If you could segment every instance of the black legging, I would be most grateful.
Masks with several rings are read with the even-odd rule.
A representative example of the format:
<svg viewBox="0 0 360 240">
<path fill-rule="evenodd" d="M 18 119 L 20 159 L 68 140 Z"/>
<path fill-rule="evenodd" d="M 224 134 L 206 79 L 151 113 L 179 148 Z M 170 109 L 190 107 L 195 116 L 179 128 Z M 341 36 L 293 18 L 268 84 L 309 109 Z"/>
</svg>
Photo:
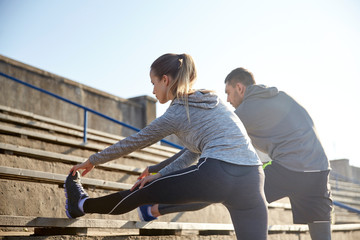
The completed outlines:
<svg viewBox="0 0 360 240">
<path fill-rule="evenodd" d="M 117 214 L 122 214 L 130 211 L 142 205 L 149 204 L 181 204 L 205 202 L 206 203 L 221 203 L 227 208 L 230 213 L 236 234 L 238 239 L 267 239 L 267 208 L 264 193 L 264 174 L 261 166 L 243 166 L 228 163 L 214 159 L 209 158 L 205 159 L 201 159 L 197 165 L 163 176 L 147 184 L 141 189 L 137 189 L 133 191 L 127 190 L 97 198 L 89 198 L 84 202 L 84 213 Z"/>
</svg>

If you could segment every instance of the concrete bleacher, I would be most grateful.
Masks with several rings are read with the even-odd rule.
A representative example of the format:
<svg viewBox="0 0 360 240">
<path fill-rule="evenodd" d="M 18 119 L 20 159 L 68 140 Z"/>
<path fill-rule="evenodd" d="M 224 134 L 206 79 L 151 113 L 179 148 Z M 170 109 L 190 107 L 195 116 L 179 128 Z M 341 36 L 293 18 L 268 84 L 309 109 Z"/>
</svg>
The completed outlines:
<svg viewBox="0 0 360 240">
<path fill-rule="evenodd" d="M 15 235 L 25 238 L 32 234 L 55 236 L 59 234 L 71 236 L 84 235 L 88 237 L 99 235 L 112 235 L 135 236 L 139 239 L 160 239 L 160 235 L 174 236 L 166 239 L 176 239 L 183 236 L 192 239 L 216 239 L 235 239 L 231 221 L 226 209 L 221 204 L 215 204 L 200 211 L 172 214 L 161 217 L 157 220 L 150 223 L 139 222 L 136 211 L 116 216 L 93 214 L 75 220 L 66 218 L 64 207 L 65 201 L 63 183 L 72 165 L 82 162 L 92 154 L 118 141 L 121 137 L 100 131 L 89 129 L 87 143 L 83 143 L 81 127 L 31 113 L 0 105 L 0 236 L 7 237 Z M 91 197 L 96 197 L 130 188 L 145 167 L 163 160 L 177 152 L 177 149 L 155 144 L 113 161 L 97 167 L 82 179 L 85 188 Z M 269 205 L 269 239 L 310 239 L 306 225 L 292 225 L 291 207 L 288 200 L 284 199 Z M 360 236 L 360 224 L 359 217 L 335 206 L 335 221 L 333 227 L 333 239 L 355 239 Z M 332 180 L 334 192 L 334 199 L 345 202 L 351 206 L 359 208 L 359 185 Z M 146 235 L 155 235 L 155 238 L 147 238 Z M 202 235 L 212 235 L 207 237 Z"/>
<path fill-rule="evenodd" d="M 360 185 L 350 182 L 343 181 L 336 179 L 331 178 L 330 183 L 332 187 L 332 191 L 333 199 L 351 208 L 360 209 Z M 335 206 L 335 223 L 360 223 L 360 216 L 359 212 L 352 212 L 340 207 Z"/>
</svg>

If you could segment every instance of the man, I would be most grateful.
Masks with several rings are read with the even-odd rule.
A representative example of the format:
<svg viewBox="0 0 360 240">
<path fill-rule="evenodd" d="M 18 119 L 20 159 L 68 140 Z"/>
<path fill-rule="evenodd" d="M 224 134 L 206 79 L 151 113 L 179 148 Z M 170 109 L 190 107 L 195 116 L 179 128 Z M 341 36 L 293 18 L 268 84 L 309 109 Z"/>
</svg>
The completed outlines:
<svg viewBox="0 0 360 240">
<path fill-rule="evenodd" d="M 297 224 L 308 224 L 310 234 L 313 240 L 324 239 L 331 239 L 331 221 L 332 201 L 328 181 L 330 165 L 316 132 L 313 121 L 305 109 L 290 96 L 274 87 L 268 87 L 261 85 L 257 85 L 252 74 L 244 68 L 236 68 L 225 78 L 227 101 L 235 108 L 235 112 L 242 121 L 255 148 L 269 155 L 272 161 L 268 163 L 264 169 L 265 175 L 265 192 L 266 198 L 269 203 L 288 196 L 292 206 L 293 222 Z M 172 205 L 161 205 L 149 207 L 144 206 L 139 209 L 142 216 L 146 216 L 149 210 L 148 220 L 152 220 L 151 211 L 156 216 L 173 212 L 197 210 L 208 205 L 206 204 Z M 155 166 L 149 168 L 149 172 L 156 170 Z"/>
</svg>

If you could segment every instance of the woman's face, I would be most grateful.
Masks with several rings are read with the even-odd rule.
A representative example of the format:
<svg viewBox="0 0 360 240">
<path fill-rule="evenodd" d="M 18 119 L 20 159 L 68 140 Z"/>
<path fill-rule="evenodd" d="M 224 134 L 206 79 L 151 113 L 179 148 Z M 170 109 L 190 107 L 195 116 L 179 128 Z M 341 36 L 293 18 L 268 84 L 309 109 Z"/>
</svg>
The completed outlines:
<svg viewBox="0 0 360 240">
<path fill-rule="evenodd" d="M 163 104 L 169 101 L 168 94 L 169 78 L 165 75 L 160 78 L 160 77 L 155 75 L 152 70 L 151 72 L 150 70 L 150 76 L 151 82 L 153 85 L 153 93 L 159 101 L 162 105 Z"/>
</svg>

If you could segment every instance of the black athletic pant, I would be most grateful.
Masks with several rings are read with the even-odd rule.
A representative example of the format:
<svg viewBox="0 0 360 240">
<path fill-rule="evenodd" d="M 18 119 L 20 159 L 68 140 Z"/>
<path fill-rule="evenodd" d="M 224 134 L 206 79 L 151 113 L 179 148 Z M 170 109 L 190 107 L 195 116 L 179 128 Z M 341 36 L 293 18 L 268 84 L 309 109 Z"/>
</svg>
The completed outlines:
<svg viewBox="0 0 360 240">
<path fill-rule="evenodd" d="M 130 211 L 142 205 L 149 204 L 181 204 L 205 202 L 206 203 L 221 203 L 226 206 L 230 213 L 236 234 L 238 239 L 262 240 L 267 238 L 267 208 L 264 193 L 264 174 L 261 166 L 242 166 L 228 163 L 214 159 L 209 158 L 205 159 L 201 159 L 197 165 L 163 176 L 147 184 L 141 189 L 137 189 L 132 192 L 128 190 L 97 198 L 90 198 L 85 201 L 84 206 L 85 213 L 116 214 L 122 214 Z"/>
<path fill-rule="evenodd" d="M 274 161 L 265 168 L 265 186 L 264 190 L 268 204 L 284 197 L 289 197 L 292 206 L 293 222 L 297 224 L 306 224 L 326 222 L 331 223 L 331 217 L 332 205 L 331 192 L 329 182 L 329 171 L 311 172 L 297 172 L 286 169 Z M 159 204 L 159 211 L 161 215 L 177 212 L 196 211 L 211 205 L 208 203 L 193 203 L 191 204 L 174 205 L 166 204 Z"/>
</svg>

